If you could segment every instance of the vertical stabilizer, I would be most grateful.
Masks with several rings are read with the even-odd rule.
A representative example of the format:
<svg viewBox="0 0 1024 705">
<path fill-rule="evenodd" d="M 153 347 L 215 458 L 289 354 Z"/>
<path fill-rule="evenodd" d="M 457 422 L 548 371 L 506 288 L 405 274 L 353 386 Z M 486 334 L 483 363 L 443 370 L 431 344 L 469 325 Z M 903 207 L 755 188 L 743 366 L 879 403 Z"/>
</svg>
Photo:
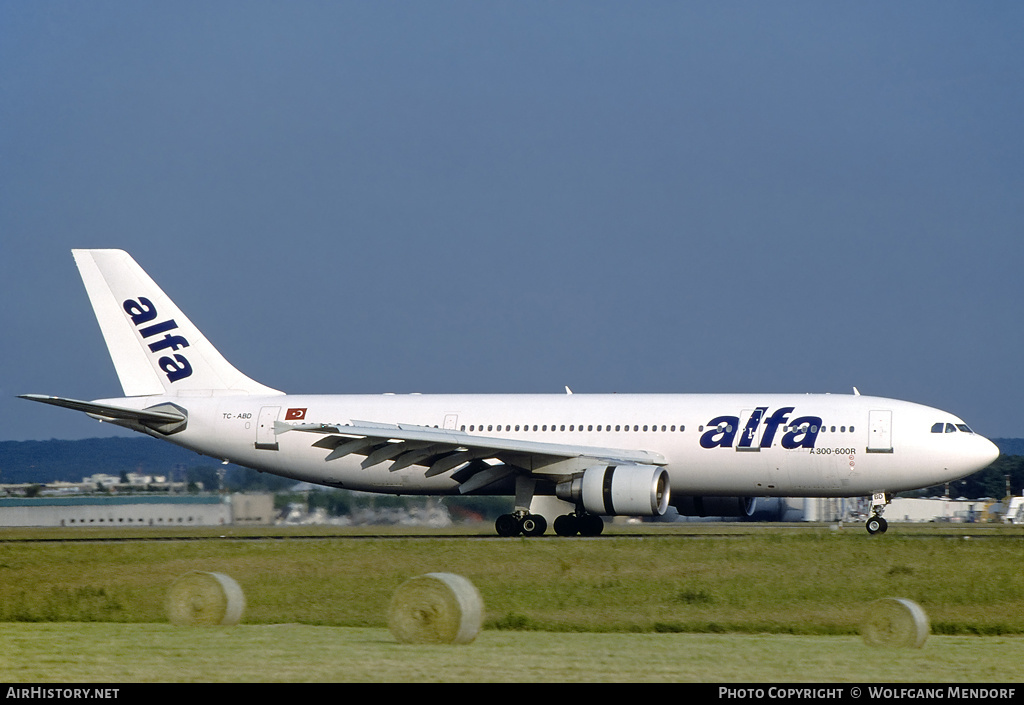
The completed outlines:
<svg viewBox="0 0 1024 705">
<path fill-rule="evenodd" d="M 226 361 L 223 357 L 129 254 L 120 250 L 72 250 L 124 392 L 125 396 L 172 395 L 210 391 L 214 394 L 278 394 L 282 393 L 249 379 Z"/>
</svg>

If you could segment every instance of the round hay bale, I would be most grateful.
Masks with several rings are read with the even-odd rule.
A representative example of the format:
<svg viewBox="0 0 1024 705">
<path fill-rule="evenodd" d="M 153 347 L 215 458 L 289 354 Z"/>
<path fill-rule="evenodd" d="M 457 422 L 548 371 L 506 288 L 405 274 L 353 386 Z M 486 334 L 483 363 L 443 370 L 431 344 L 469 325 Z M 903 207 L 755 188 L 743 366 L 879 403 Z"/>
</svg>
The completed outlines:
<svg viewBox="0 0 1024 705">
<path fill-rule="evenodd" d="M 869 646 L 877 646 L 903 648 L 922 648 L 930 631 L 929 619 L 921 607 L 909 599 L 897 598 L 885 598 L 873 602 L 870 606 L 861 627 L 861 633 L 864 640 Z"/>
<path fill-rule="evenodd" d="M 239 622 L 245 607 L 245 596 L 238 584 L 230 577 L 220 573 L 194 571 L 181 576 L 174 581 L 168 593 L 166 603 L 167 612 L 171 623 L 181 626 L 199 626 L 234 625 Z"/>
<path fill-rule="evenodd" d="M 414 644 L 470 643 L 475 639 L 482 626 L 484 609 L 482 598 L 473 584 L 464 577 L 449 573 L 430 573 L 409 579 L 397 589 L 391 601 L 388 616 L 388 628 L 399 642 Z"/>
</svg>

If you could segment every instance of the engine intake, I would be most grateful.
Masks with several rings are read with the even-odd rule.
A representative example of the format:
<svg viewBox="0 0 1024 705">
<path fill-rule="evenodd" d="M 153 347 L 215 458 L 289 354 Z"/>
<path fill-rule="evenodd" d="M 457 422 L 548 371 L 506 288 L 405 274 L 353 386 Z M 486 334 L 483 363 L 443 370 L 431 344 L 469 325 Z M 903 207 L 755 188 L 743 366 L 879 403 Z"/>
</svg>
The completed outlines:
<svg viewBox="0 0 1024 705">
<path fill-rule="evenodd" d="M 668 473 L 663 467 L 646 465 L 628 465 L 624 466 L 599 466 L 587 468 L 582 475 L 557 485 L 556 494 L 560 499 L 580 504 L 590 513 L 599 515 L 650 516 L 662 516 L 667 510 L 670 497 L 670 486 Z"/>
<path fill-rule="evenodd" d="M 686 516 L 711 517 L 749 517 L 754 513 L 756 506 L 756 498 L 752 497 L 691 496 L 683 496 L 675 499 L 672 504 L 678 511 L 680 515 Z"/>
</svg>

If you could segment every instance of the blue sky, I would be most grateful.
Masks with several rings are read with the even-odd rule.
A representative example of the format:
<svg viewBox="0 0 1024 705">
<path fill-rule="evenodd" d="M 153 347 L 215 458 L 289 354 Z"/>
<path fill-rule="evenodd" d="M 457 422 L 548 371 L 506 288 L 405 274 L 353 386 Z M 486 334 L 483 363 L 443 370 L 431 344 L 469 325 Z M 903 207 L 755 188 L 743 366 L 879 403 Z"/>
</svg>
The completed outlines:
<svg viewBox="0 0 1024 705">
<path fill-rule="evenodd" d="M 121 392 L 69 251 L 75 246 L 128 249 L 232 363 L 265 384 L 292 392 L 562 392 L 802 392 L 863 393 L 907 399 L 951 410 L 991 437 L 1024 437 L 1021 255 L 1024 248 L 1024 6 L 1016 2 L 428 2 L 0 2 L 0 441 L 127 434 L 80 415 L 15 399 L 24 392 L 94 399 Z"/>
</svg>

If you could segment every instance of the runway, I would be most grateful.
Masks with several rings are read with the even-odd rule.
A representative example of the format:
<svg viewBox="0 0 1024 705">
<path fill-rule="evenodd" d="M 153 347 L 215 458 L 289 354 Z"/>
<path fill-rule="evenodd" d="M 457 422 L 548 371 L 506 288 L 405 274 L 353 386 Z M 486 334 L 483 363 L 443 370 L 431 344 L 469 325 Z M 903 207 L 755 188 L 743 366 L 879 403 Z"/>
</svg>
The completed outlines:
<svg viewBox="0 0 1024 705">
<path fill-rule="evenodd" d="M 565 542 L 598 541 L 611 538 L 658 539 L 734 538 L 773 535 L 797 535 L 814 534 L 855 535 L 863 534 L 865 538 L 938 538 L 961 539 L 1024 538 L 1024 526 L 996 524 L 910 523 L 892 523 L 886 536 L 870 537 L 861 523 L 794 523 L 708 522 L 650 523 L 623 525 L 608 523 L 603 534 L 597 537 L 559 537 L 551 531 L 542 536 L 504 538 L 496 535 L 491 523 L 482 523 L 439 529 L 390 526 L 292 526 L 161 528 L 21 528 L 0 530 L 0 544 L 11 542 L 33 542 L 40 543 L 150 541 L 155 542 L 232 540 L 236 541 L 339 540 L 361 541 L 426 539 L 506 542 L 515 541 L 542 542 Z"/>
</svg>

